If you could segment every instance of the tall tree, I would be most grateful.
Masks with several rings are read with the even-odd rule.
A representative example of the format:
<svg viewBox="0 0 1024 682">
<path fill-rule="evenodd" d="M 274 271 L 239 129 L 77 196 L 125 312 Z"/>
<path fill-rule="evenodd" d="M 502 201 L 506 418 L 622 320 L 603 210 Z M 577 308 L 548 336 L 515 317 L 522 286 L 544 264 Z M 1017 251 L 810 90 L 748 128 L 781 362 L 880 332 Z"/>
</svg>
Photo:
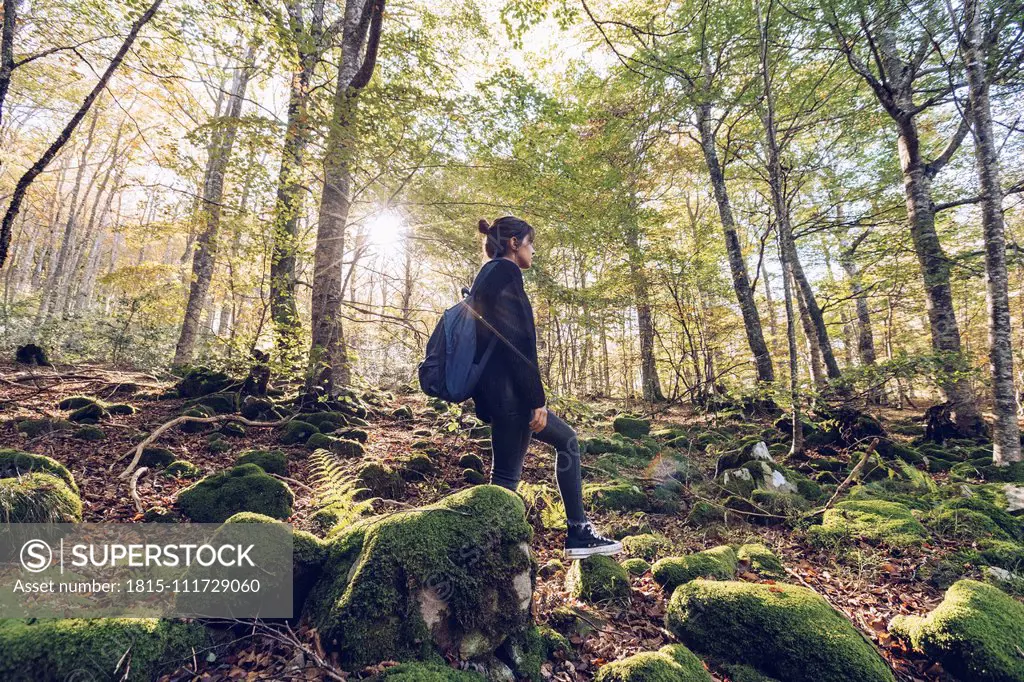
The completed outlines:
<svg viewBox="0 0 1024 682">
<path fill-rule="evenodd" d="M 329 395 L 337 395 L 350 382 L 350 370 L 341 321 L 342 289 L 342 267 L 347 221 L 351 205 L 352 167 L 357 146 L 353 123 L 360 91 L 369 83 L 374 71 L 381 36 L 385 0 L 346 0 L 340 59 L 336 79 L 331 123 L 327 139 L 324 160 L 324 180 L 318 218 L 312 289 L 312 339 L 310 357 L 309 385 L 323 389 Z"/>
<path fill-rule="evenodd" d="M 991 114 L 988 48 L 996 37 L 991 29 L 986 32 L 986 24 L 998 30 L 998 22 L 988 22 L 977 0 L 964 0 L 962 22 L 953 14 L 954 26 L 963 25 L 959 34 L 960 51 L 966 68 L 969 96 L 969 112 L 980 191 L 980 203 L 985 246 L 986 288 L 991 369 L 995 409 L 995 419 L 993 431 L 993 453 L 995 465 L 1005 465 L 1022 461 L 1017 398 L 1014 381 L 1011 313 L 1009 306 L 1005 227 L 1002 208 L 1003 192 L 1000 182 L 1000 169 Z"/>
</svg>

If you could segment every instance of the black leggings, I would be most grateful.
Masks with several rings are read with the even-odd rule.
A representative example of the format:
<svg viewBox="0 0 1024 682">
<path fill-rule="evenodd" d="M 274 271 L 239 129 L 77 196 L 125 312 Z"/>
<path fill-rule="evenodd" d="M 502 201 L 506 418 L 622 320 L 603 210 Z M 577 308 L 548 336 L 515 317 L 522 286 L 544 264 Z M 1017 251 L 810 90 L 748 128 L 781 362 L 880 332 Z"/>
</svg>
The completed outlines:
<svg viewBox="0 0 1024 682">
<path fill-rule="evenodd" d="M 527 450 L 531 437 L 555 447 L 556 455 L 556 480 L 566 512 L 567 521 L 573 524 L 583 523 L 586 519 L 582 500 L 579 445 L 575 431 L 549 409 L 546 428 L 535 434 L 529 429 L 530 413 L 507 413 L 496 415 L 491 419 L 491 436 L 493 460 L 490 483 L 515 491 L 520 480 Z"/>
</svg>

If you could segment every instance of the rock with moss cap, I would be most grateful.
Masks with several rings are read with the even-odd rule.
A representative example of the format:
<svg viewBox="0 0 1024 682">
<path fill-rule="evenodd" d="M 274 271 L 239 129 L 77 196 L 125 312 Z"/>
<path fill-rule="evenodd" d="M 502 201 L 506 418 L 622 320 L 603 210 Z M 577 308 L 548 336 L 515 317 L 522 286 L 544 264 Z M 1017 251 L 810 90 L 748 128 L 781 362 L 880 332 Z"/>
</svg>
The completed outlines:
<svg viewBox="0 0 1024 682">
<path fill-rule="evenodd" d="M 355 427 L 348 427 L 336 430 L 333 435 L 339 439 L 352 440 L 363 444 L 367 443 L 369 435 L 366 429 Z"/>
<path fill-rule="evenodd" d="M 702 500 L 698 500 L 691 508 L 686 520 L 687 525 L 697 527 L 701 527 L 721 523 L 725 521 L 725 511 L 721 505 L 716 504 Z"/>
<path fill-rule="evenodd" d="M 410 406 L 406 405 L 394 409 L 390 415 L 393 419 L 405 421 L 413 419 L 414 415 Z"/>
<path fill-rule="evenodd" d="M 927 536 L 924 527 L 913 515 L 908 507 L 900 503 L 873 499 L 845 500 L 825 511 L 821 525 L 812 526 L 808 532 L 813 541 L 820 544 L 853 540 L 861 540 L 894 548 L 905 547 L 919 542 Z"/>
<path fill-rule="evenodd" d="M 301 415 L 301 421 L 315 425 L 322 433 L 331 433 L 340 428 L 347 426 L 349 422 L 348 416 L 342 412 L 334 411 L 327 411 Z"/>
<path fill-rule="evenodd" d="M 102 401 L 95 397 L 83 395 L 73 395 L 62 400 L 57 404 L 57 408 L 61 410 L 75 410 L 91 404 L 101 403 Z"/>
<path fill-rule="evenodd" d="M 677 588 L 667 604 L 666 625 L 680 640 L 695 652 L 723 662 L 749 665 L 766 675 L 790 682 L 894 682 L 890 669 L 868 640 L 817 593 L 799 586 L 696 579 Z"/>
<path fill-rule="evenodd" d="M 530 608 L 535 570 L 528 543 L 533 536 L 521 498 L 500 486 L 474 486 L 427 506 L 383 517 L 364 519 L 330 534 L 325 571 L 306 604 L 306 617 L 338 654 L 342 664 L 353 667 L 385 660 L 427 659 L 439 652 L 450 652 L 465 660 L 489 656 L 508 638 L 530 626 Z"/>
<path fill-rule="evenodd" d="M 405 492 L 405 481 L 398 472 L 387 466 L 376 462 L 372 462 L 360 468 L 356 475 L 356 483 L 357 487 L 367 491 L 361 495 L 357 495 L 357 499 L 364 499 L 369 496 L 390 499 L 399 499 Z"/>
<path fill-rule="evenodd" d="M 712 678 L 698 657 L 681 644 L 668 644 L 657 651 L 643 652 L 606 664 L 599 669 L 594 682 L 712 682 Z"/>
<path fill-rule="evenodd" d="M 654 563 L 651 569 L 655 581 L 668 593 L 680 585 L 701 577 L 711 577 L 722 580 L 734 578 L 737 566 L 737 557 L 735 551 L 726 544 L 706 550 L 679 557 L 667 557 Z"/>
<path fill-rule="evenodd" d="M 85 441 L 94 442 L 106 439 L 106 434 L 100 426 L 92 425 L 84 425 L 76 429 L 73 435 L 74 438 Z"/>
<path fill-rule="evenodd" d="M 369 678 L 370 682 L 486 682 L 486 678 L 478 672 L 459 670 L 440 663 L 430 662 L 407 662 L 389 667 L 373 677 Z"/>
<path fill-rule="evenodd" d="M 629 577 L 625 568 L 609 556 L 594 555 L 584 559 L 575 561 L 567 573 L 565 581 L 568 592 L 574 597 L 590 603 L 627 600 L 630 594 Z"/>
<path fill-rule="evenodd" d="M 664 552 L 670 548 L 670 543 L 664 536 L 657 534 L 651 533 L 647 534 L 632 535 L 621 538 L 624 551 L 632 557 L 636 557 L 651 561 L 655 559 L 659 554 Z"/>
<path fill-rule="evenodd" d="M 62 480 L 73 493 L 78 494 L 79 490 L 72 474 L 63 464 L 50 457 L 8 448 L 0 448 L 0 478 L 16 477 L 28 473 L 47 473 Z"/>
<path fill-rule="evenodd" d="M 624 436 L 635 439 L 650 434 L 651 424 L 650 420 L 640 418 L 628 415 L 622 415 L 615 418 L 613 422 L 613 428 L 615 432 Z"/>
<path fill-rule="evenodd" d="M 972 580 L 961 580 L 949 588 L 942 603 L 926 616 L 896 616 L 888 626 L 892 633 L 910 642 L 913 648 L 940 662 L 945 670 L 961 679 L 982 682 L 1019 682 L 1024 679 L 1024 658 L 1021 654 L 1021 644 L 1024 640 L 1024 606 L 996 587 Z"/>
<path fill-rule="evenodd" d="M 236 465 L 253 464 L 258 466 L 268 473 L 283 476 L 288 476 L 287 458 L 284 452 L 279 450 L 250 450 L 241 454 L 236 461 Z"/>
<path fill-rule="evenodd" d="M 461 456 L 458 461 L 459 466 L 470 469 L 476 470 L 482 474 L 485 469 L 484 461 L 480 456 L 474 453 L 466 453 Z"/>
<path fill-rule="evenodd" d="M 641 558 L 634 557 L 622 561 L 621 564 L 627 571 L 631 575 L 636 576 L 641 575 L 650 570 L 651 566 L 649 562 Z"/>
<path fill-rule="evenodd" d="M 0 478 L 0 523 L 69 523 L 80 522 L 82 518 L 82 503 L 77 493 L 71 490 L 63 480 L 47 473 L 30 473 L 7 478 Z"/>
<path fill-rule="evenodd" d="M 463 470 L 463 480 L 467 483 L 473 485 L 479 485 L 487 482 L 487 477 L 482 473 L 474 469 L 467 468 Z"/>
<path fill-rule="evenodd" d="M 439 468 L 429 456 L 423 453 L 415 453 L 397 462 L 400 466 L 399 472 L 403 479 L 410 482 L 422 481 L 430 477 L 435 475 L 439 472 Z"/>
<path fill-rule="evenodd" d="M 197 478 L 202 476 L 202 469 L 189 461 L 183 460 L 176 460 L 168 464 L 162 472 L 164 476 L 175 478 L 192 479 Z"/>
<path fill-rule="evenodd" d="M 174 452 L 168 449 L 159 447 L 149 447 L 144 448 L 138 465 L 152 468 L 163 468 L 174 462 L 177 458 Z"/>
<path fill-rule="evenodd" d="M 222 391 L 234 382 L 230 376 L 221 371 L 201 366 L 196 366 L 188 369 L 176 386 L 177 394 L 183 398 L 193 398 L 205 396 Z"/>
<path fill-rule="evenodd" d="M 278 441 L 283 444 L 288 445 L 304 443 L 313 435 L 320 432 L 318 428 L 313 424 L 297 419 L 285 423 Z"/>
<path fill-rule="evenodd" d="M 272 477 L 256 464 L 244 464 L 207 477 L 178 493 L 177 505 L 193 521 L 204 523 L 219 523 L 239 512 L 246 511 L 258 513 L 283 520 L 292 514 L 293 493 L 286 484 Z"/>
<path fill-rule="evenodd" d="M 40 418 L 33 418 L 19 421 L 16 426 L 16 430 L 30 438 L 35 438 L 41 435 L 61 431 L 69 431 L 75 429 L 75 424 L 67 420 L 62 419 Z"/>
<path fill-rule="evenodd" d="M 740 546 L 736 552 L 737 560 L 764 579 L 783 580 L 787 579 L 787 574 L 782 563 L 774 553 L 764 545 L 759 543 L 748 543 Z"/>
<path fill-rule="evenodd" d="M 602 511 L 625 511 L 644 510 L 648 508 L 648 501 L 644 492 L 638 485 L 624 481 L 620 482 L 593 484 L 584 484 L 583 489 L 583 498 L 586 505 L 593 510 Z"/>
<path fill-rule="evenodd" d="M 185 623 L 169 620 L 119 618 L 115 619 L 48 619 L 29 622 L 18 620 L 0 620 L 0 678 L 12 682 L 54 682 L 76 679 L 125 679 L 131 681 L 145 682 L 193 661 L 194 652 L 205 648 L 209 638 L 205 628 L 197 623 Z M 130 664 L 124 653 L 130 649 Z"/>
</svg>

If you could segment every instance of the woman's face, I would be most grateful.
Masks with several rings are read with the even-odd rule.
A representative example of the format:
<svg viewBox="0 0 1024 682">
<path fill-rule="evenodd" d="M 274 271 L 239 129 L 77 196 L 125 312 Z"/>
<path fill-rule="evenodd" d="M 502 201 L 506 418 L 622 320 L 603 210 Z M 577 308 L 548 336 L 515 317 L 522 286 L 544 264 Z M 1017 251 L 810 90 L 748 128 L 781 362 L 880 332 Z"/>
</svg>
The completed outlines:
<svg viewBox="0 0 1024 682">
<path fill-rule="evenodd" d="M 532 233 L 519 245 L 518 249 L 513 252 L 516 263 L 523 269 L 531 268 L 534 251 L 533 238 Z"/>
</svg>

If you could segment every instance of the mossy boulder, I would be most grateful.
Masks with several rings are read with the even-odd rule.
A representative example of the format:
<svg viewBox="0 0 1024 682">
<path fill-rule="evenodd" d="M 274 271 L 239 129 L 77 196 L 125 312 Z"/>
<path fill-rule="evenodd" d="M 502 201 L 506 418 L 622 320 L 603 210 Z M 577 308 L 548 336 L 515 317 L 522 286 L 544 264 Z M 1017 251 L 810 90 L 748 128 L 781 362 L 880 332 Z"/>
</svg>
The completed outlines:
<svg viewBox="0 0 1024 682">
<path fill-rule="evenodd" d="M 725 662 L 749 665 L 766 675 L 790 682 L 895 682 L 890 669 L 868 640 L 848 621 L 815 592 L 799 586 L 696 579 L 679 587 L 673 593 L 667 606 L 666 625 L 679 640 L 695 652 Z"/>
<path fill-rule="evenodd" d="M 63 464 L 50 457 L 8 448 L 0 448 L 0 478 L 15 477 L 30 473 L 45 473 L 57 477 L 73 492 L 78 495 L 79 490 L 72 474 Z"/>
<path fill-rule="evenodd" d="M 370 678 L 370 682 L 486 682 L 486 678 L 479 673 L 460 670 L 436 662 L 407 662 L 389 667 L 380 673 Z"/>
<path fill-rule="evenodd" d="M 202 469 L 194 464 L 185 460 L 175 460 L 166 466 L 162 472 L 164 476 L 177 478 L 192 479 L 202 476 Z"/>
<path fill-rule="evenodd" d="M 490 656 L 506 639 L 528 629 L 535 568 L 528 546 L 533 532 L 526 520 L 524 503 L 516 494 L 498 486 L 475 486 L 449 496 L 432 505 L 382 517 L 362 520 L 329 535 L 328 559 L 322 576 L 306 603 L 306 619 L 319 630 L 323 642 L 338 654 L 341 664 L 351 668 L 387 660 L 426 659 L 448 651 L 465 660 Z"/>
<path fill-rule="evenodd" d="M 687 517 L 687 525 L 697 527 L 701 527 L 721 523 L 725 520 L 725 511 L 721 505 L 715 504 L 703 500 L 699 500 L 693 504 Z"/>
<path fill-rule="evenodd" d="M 649 434 L 651 429 L 651 420 L 625 415 L 614 418 L 613 425 L 613 430 L 617 433 L 621 434 L 626 437 L 635 439 Z"/>
<path fill-rule="evenodd" d="M 667 557 L 654 563 L 651 569 L 654 579 L 666 592 L 670 592 L 678 586 L 701 577 L 711 577 L 721 580 L 729 580 L 735 576 L 737 565 L 737 557 L 735 551 L 726 544 L 706 550 L 679 557 Z"/>
<path fill-rule="evenodd" d="M 575 561 L 566 574 L 566 588 L 570 595 L 587 602 L 626 601 L 630 594 L 629 577 L 625 568 L 609 556 L 594 555 L 584 559 Z"/>
<path fill-rule="evenodd" d="M 93 404 L 98 404 L 102 402 L 97 398 L 91 396 L 79 395 L 75 395 L 61 400 L 57 405 L 58 409 L 67 411 L 68 410 L 74 410 Z"/>
<path fill-rule="evenodd" d="M 927 519 L 928 527 L 937 535 L 946 539 L 959 540 L 998 539 L 1009 540 L 1010 536 L 1004 531 L 989 517 L 982 513 L 968 509 L 954 509 L 939 509 Z"/>
<path fill-rule="evenodd" d="M 598 671 L 594 682 L 712 682 L 712 678 L 698 657 L 681 644 L 669 644 L 656 651 L 639 653 L 604 665 Z"/>
<path fill-rule="evenodd" d="M 641 558 L 632 557 L 622 561 L 621 564 L 627 571 L 631 575 L 636 576 L 641 575 L 651 569 L 651 566 L 649 562 Z"/>
<path fill-rule="evenodd" d="M 591 509 L 599 511 L 634 511 L 645 510 L 648 506 L 648 501 L 644 492 L 638 485 L 627 482 L 611 482 L 613 483 L 587 484 L 583 485 L 583 496 L 585 504 Z"/>
<path fill-rule="evenodd" d="M 81 424 L 93 424 L 97 423 L 108 415 L 107 411 L 101 403 L 97 402 L 92 402 L 71 412 L 68 418 L 70 421 Z"/>
<path fill-rule="evenodd" d="M 301 415 L 302 421 L 315 425 L 322 433 L 330 433 L 348 425 L 349 420 L 346 414 L 336 411 L 328 411 Z"/>
<path fill-rule="evenodd" d="M 206 367 L 199 366 L 188 369 L 176 386 L 176 391 L 181 398 L 196 398 L 223 391 L 234 382 L 230 376 L 223 372 Z"/>
<path fill-rule="evenodd" d="M 361 467 L 356 475 L 356 487 L 366 490 L 366 494 L 357 496 L 361 499 L 370 496 L 391 499 L 399 499 L 405 491 L 405 482 L 401 475 L 393 469 L 377 462 L 372 462 Z"/>
<path fill-rule="evenodd" d="M 241 423 L 230 421 L 232 422 L 227 422 L 221 426 L 218 432 L 220 435 L 231 438 L 241 438 L 245 436 L 247 432 L 245 426 Z"/>
<path fill-rule="evenodd" d="M 233 448 L 230 443 L 218 433 L 214 433 L 207 439 L 207 445 L 210 452 L 215 454 L 229 451 Z"/>
<path fill-rule="evenodd" d="M 365 444 L 368 440 L 369 435 L 366 429 L 355 427 L 348 427 L 339 429 L 333 432 L 333 435 L 339 439 L 352 440 Z"/>
<path fill-rule="evenodd" d="M 211 423 L 205 422 L 190 421 L 179 424 L 178 427 L 183 432 L 192 434 L 205 432 L 213 428 Z M 204 418 L 212 416 L 208 411 L 204 409 L 200 406 L 196 406 L 183 412 L 181 416 Z"/>
<path fill-rule="evenodd" d="M 155 469 L 164 468 L 176 460 L 177 456 L 173 452 L 168 449 L 159 447 L 146 447 L 143 451 L 139 461 L 139 465 Z"/>
<path fill-rule="evenodd" d="M 740 546 L 736 551 L 737 560 L 764 579 L 779 580 L 785 580 L 787 576 L 784 566 L 777 556 L 763 544 L 757 543 L 751 543 Z"/>
<path fill-rule="evenodd" d="M 194 404 L 201 405 L 209 409 L 212 413 L 220 415 L 238 412 L 239 408 L 239 394 L 232 392 L 221 392 L 207 395 L 197 399 Z"/>
<path fill-rule="evenodd" d="M 475 470 L 482 474 L 485 470 L 485 465 L 483 459 L 478 455 L 474 453 L 466 453 L 461 456 L 458 461 L 459 466 Z"/>
<path fill-rule="evenodd" d="M 415 453 L 399 461 L 400 466 L 399 473 L 404 480 L 411 482 L 421 481 L 427 478 L 435 475 L 439 472 L 439 468 L 429 456 L 423 453 Z"/>
<path fill-rule="evenodd" d="M 74 439 L 92 442 L 96 442 L 106 439 L 106 434 L 100 426 L 92 425 L 84 425 L 77 428 L 73 434 Z"/>
<path fill-rule="evenodd" d="M 19 421 L 16 426 L 16 430 L 20 433 L 30 438 L 35 438 L 42 435 L 62 431 L 69 431 L 75 429 L 75 424 L 67 420 L 61 419 L 39 418 L 33 418 Z"/>
<path fill-rule="evenodd" d="M 992 463 L 991 455 L 975 459 L 955 465 L 950 471 L 951 480 L 980 480 L 988 482 L 1007 482 L 1024 483 L 1024 462 L 1018 462 L 1005 466 L 997 466 Z"/>
<path fill-rule="evenodd" d="M 268 398 L 250 395 L 243 398 L 240 409 L 241 415 L 247 419 L 257 421 L 264 421 L 277 419 L 281 416 L 276 409 L 273 401 Z"/>
<path fill-rule="evenodd" d="M 825 512 L 821 525 L 812 526 L 808 532 L 813 541 L 820 544 L 853 540 L 861 540 L 894 548 L 906 547 L 921 541 L 928 535 L 924 527 L 907 506 L 897 502 L 869 499 L 858 499 L 840 502 Z"/>
<path fill-rule="evenodd" d="M 410 406 L 406 405 L 394 409 L 390 415 L 393 419 L 405 421 L 413 419 L 414 415 Z"/>
<path fill-rule="evenodd" d="M 362 443 L 358 441 L 335 436 L 328 449 L 335 454 L 344 458 L 351 459 L 357 459 L 363 457 L 365 453 L 365 449 Z"/>
<path fill-rule="evenodd" d="M 1024 678 L 1024 656 L 1020 653 L 1024 638 L 1024 606 L 996 587 L 972 580 L 961 580 L 949 588 L 942 603 L 926 616 L 896 616 L 888 626 L 892 633 L 910 642 L 913 648 L 940 662 L 945 670 L 961 679 L 982 682 L 1021 682 Z"/>
<path fill-rule="evenodd" d="M 12 682 L 63 682 L 67 680 L 113 679 L 145 682 L 159 678 L 161 672 L 169 672 L 182 665 L 191 665 L 195 652 L 205 648 L 209 638 L 205 628 L 197 623 L 186 623 L 169 620 L 120 618 L 119 619 L 50 619 L 30 621 L 0 620 L 0 678 Z"/>
<path fill-rule="evenodd" d="M 267 473 L 283 476 L 288 476 L 287 458 L 284 452 L 279 450 L 251 450 L 241 454 L 236 461 L 236 465 L 253 464 L 257 465 Z"/>
<path fill-rule="evenodd" d="M 82 521 L 82 503 L 78 495 L 61 479 L 48 473 L 37 472 L 0 479 L 0 523 L 73 523 Z"/>
<path fill-rule="evenodd" d="M 289 445 L 301 443 L 305 443 L 313 434 L 320 433 L 318 427 L 312 424 L 298 419 L 295 419 L 285 424 L 281 432 L 279 440 L 282 444 Z"/>
<path fill-rule="evenodd" d="M 467 484 L 476 485 L 487 483 L 487 477 L 479 471 L 467 468 L 463 470 L 463 479 Z"/>
<path fill-rule="evenodd" d="M 670 548 L 670 544 L 666 537 L 656 534 L 642 534 L 623 537 L 621 541 L 624 549 L 626 553 L 633 557 L 638 557 L 652 562 L 658 555 L 666 551 Z"/>
<path fill-rule="evenodd" d="M 105 409 L 109 415 L 122 416 L 135 414 L 137 412 L 137 408 L 132 405 L 124 403 L 106 404 Z"/>
<path fill-rule="evenodd" d="M 292 514 L 293 493 L 286 484 L 272 477 L 256 464 L 244 464 L 204 478 L 178 494 L 177 502 L 180 509 L 194 521 L 204 523 L 220 523 L 238 512 L 247 511 L 261 514 L 278 519 L 285 519 Z"/>
</svg>

